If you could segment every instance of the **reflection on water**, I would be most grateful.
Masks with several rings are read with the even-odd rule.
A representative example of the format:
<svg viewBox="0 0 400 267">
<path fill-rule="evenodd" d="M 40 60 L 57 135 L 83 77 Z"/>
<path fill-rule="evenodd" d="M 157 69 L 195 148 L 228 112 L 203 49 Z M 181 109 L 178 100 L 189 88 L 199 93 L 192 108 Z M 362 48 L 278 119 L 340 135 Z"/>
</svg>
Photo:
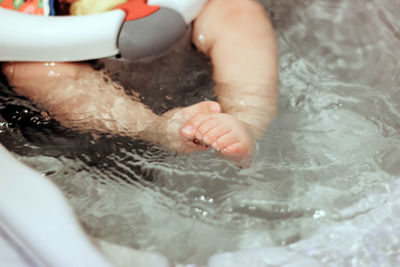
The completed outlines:
<svg viewBox="0 0 400 267">
<path fill-rule="evenodd" d="M 0 128 L 0 140 L 23 161 L 45 174 L 62 188 L 74 207 L 85 229 L 92 235 L 120 244 L 164 254 L 174 263 L 204 263 L 210 255 L 224 251 L 266 246 L 285 246 L 294 251 L 317 258 L 322 263 L 344 265 L 370 265 L 376 262 L 396 265 L 399 248 L 399 204 L 400 186 L 395 178 L 400 172 L 399 110 L 400 100 L 398 77 L 400 22 L 399 4 L 394 1 L 314 1 L 263 1 L 270 12 L 279 35 L 280 49 L 281 84 L 280 113 L 259 145 L 257 159 L 252 168 L 240 170 L 231 164 L 206 153 L 187 156 L 177 155 L 141 142 L 115 137 L 101 137 L 97 140 L 90 135 L 73 133 L 58 126 L 56 122 L 44 119 L 36 107 L 5 90 L 1 91 L 1 114 L 4 118 Z M 192 51 L 186 51 L 188 61 L 199 60 L 188 68 L 185 82 L 170 81 L 171 75 L 165 78 L 172 87 L 191 87 L 192 96 L 200 95 L 196 87 L 211 88 L 208 63 Z M 149 87 L 164 86 L 162 78 Z"/>
</svg>

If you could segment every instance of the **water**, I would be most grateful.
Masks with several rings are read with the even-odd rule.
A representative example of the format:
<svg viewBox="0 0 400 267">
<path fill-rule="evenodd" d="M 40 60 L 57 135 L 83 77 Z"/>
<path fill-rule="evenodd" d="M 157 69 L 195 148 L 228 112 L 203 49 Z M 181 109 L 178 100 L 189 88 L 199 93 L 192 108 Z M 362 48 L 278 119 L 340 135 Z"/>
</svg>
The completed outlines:
<svg viewBox="0 0 400 267">
<path fill-rule="evenodd" d="M 1 93 L 0 113 L 4 118 L 0 128 L 0 141 L 17 154 L 22 161 L 42 172 L 61 187 L 75 209 L 86 231 L 92 235 L 119 244 L 166 255 L 172 263 L 205 263 L 209 256 L 219 252 L 249 248 L 277 246 L 314 258 L 325 265 L 340 266 L 363 266 L 368 265 L 393 266 L 400 263 L 399 214 L 400 130 L 399 56 L 399 4 L 394 1 L 367 1 L 363 2 L 318 0 L 312 1 L 282 1 L 262 1 L 270 12 L 279 37 L 281 79 L 279 107 L 280 113 L 260 143 L 256 160 L 250 169 L 240 169 L 230 163 L 217 158 L 210 152 L 185 156 L 175 154 L 143 142 L 120 137 L 101 136 L 98 140 L 88 134 L 76 133 L 60 127 L 56 122 L 44 118 L 36 107 L 8 91 Z M 191 49 L 185 52 L 186 64 L 178 64 L 188 72 L 174 80 L 170 74 L 151 83 L 147 86 L 161 94 L 162 98 L 152 99 L 150 95 L 144 99 L 158 112 L 170 108 L 175 98 L 168 88 L 178 85 L 186 90 L 192 99 L 212 98 L 209 64 Z M 197 87 L 209 89 L 202 95 Z"/>
</svg>

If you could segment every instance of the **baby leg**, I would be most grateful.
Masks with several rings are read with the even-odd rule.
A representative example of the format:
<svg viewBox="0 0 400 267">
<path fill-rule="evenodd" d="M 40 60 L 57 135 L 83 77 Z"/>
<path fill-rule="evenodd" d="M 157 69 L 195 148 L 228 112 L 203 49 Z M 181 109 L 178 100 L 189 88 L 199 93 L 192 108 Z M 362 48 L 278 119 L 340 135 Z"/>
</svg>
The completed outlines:
<svg viewBox="0 0 400 267">
<path fill-rule="evenodd" d="M 193 41 L 198 49 L 210 57 L 213 65 L 213 76 L 215 83 L 215 93 L 225 115 L 207 116 L 206 122 L 199 118 L 194 117 L 187 126 L 194 129 L 184 128 L 185 136 L 189 137 L 196 135 L 203 138 L 204 142 L 210 144 L 209 137 L 215 141 L 214 146 L 223 153 L 230 153 L 240 158 L 246 155 L 254 139 L 260 139 L 277 112 L 278 57 L 277 44 L 273 28 L 262 5 L 253 0 L 213 0 L 208 2 L 194 23 Z M 220 136 L 216 138 L 217 142 L 213 139 L 215 131 Z M 243 139 L 243 142 L 231 143 L 237 139 Z M 219 126 L 213 127 L 217 120 Z M 199 129 L 198 123 L 202 124 Z M 226 134 L 227 129 L 231 130 Z"/>
<path fill-rule="evenodd" d="M 129 97 L 116 85 L 108 81 L 102 72 L 96 71 L 86 64 L 70 63 L 15 63 L 3 65 L 3 71 L 14 90 L 19 94 L 28 97 L 55 117 L 63 126 L 79 130 L 96 131 L 101 131 L 113 133 L 117 133 L 121 132 L 126 135 L 135 134 L 144 131 L 146 127 L 146 122 L 154 121 L 156 117 L 152 112 Z M 143 123 L 139 122 L 135 118 L 137 116 L 144 119 Z"/>
<path fill-rule="evenodd" d="M 132 97 L 125 94 L 122 88 L 113 83 L 100 71 L 93 70 L 90 65 L 79 63 L 13 63 L 3 65 L 3 71 L 16 92 L 31 99 L 50 113 L 64 126 L 81 131 L 94 131 L 136 137 L 179 151 L 201 150 L 205 148 L 180 136 L 179 129 L 189 118 L 199 113 L 211 113 L 220 112 L 220 106 L 217 102 L 208 101 L 184 108 L 179 108 L 169 111 L 161 116 L 155 114 L 143 104 Z"/>
</svg>

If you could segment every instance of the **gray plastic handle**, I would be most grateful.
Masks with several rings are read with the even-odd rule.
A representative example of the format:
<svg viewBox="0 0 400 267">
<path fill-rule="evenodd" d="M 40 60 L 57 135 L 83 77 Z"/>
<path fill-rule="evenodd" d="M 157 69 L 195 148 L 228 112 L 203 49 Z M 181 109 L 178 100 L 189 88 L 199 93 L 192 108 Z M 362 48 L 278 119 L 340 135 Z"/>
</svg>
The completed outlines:
<svg viewBox="0 0 400 267">
<path fill-rule="evenodd" d="M 179 38 L 183 36 L 186 30 L 186 24 L 184 18 L 177 12 L 169 8 L 161 8 L 158 11 L 144 18 L 125 22 L 122 27 L 118 39 L 118 45 L 121 57 L 126 60 L 134 60 L 151 56 L 155 56 L 165 51 L 175 43 Z"/>
</svg>

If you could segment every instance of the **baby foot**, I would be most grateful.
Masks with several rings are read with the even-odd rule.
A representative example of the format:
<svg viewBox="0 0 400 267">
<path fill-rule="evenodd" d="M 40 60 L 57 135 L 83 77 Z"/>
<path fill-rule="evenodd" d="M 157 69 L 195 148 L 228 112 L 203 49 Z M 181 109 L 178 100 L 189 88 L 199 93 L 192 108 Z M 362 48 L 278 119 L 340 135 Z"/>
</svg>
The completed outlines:
<svg viewBox="0 0 400 267">
<path fill-rule="evenodd" d="M 247 125 L 229 114 L 223 113 L 199 113 L 192 117 L 181 130 L 181 135 L 189 140 L 196 139 L 205 145 L 213 147 L 217 151 L 221 152 L 225 156 L 234 161 L 241 162 L 244 160 L 249 159 L 255 145 L 255 141 L 250 130 Z"/>
<path fill-rule="evenodd" d="M 165 118 L 164 123 L 161 127 L 166 130 L 167 140 L 168 144 L 161 144 L 175 150 L 182 152 L 202 151 L 207 148 L 204 143 L 199 141 L 201 139 L 193 138 L 183 138 L 180 134 L 180 130 L 182 126 L 187 124 L 187 121 L 198 114 L 217 114 L 221 112 L 221 107 L 217 102 L 211 101 L 204 101 L 185 108 L 176 108 L 167 112 L 163 114 L 164 118 Z"/>
</svg>

